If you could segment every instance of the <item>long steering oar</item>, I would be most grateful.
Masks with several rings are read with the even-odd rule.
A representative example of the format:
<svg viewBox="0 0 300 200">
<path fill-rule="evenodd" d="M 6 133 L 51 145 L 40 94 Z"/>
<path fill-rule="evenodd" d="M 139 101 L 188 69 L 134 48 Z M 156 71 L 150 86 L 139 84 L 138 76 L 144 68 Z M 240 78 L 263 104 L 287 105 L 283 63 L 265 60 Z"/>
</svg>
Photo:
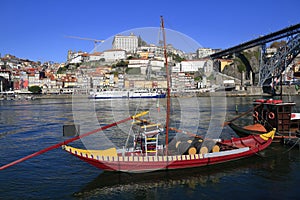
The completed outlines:
<svg viewBox="0 0 300 200">
<path fill-rule="evenodd" d="M 90 135 L 98 132 L 112 127 L 130 120 L 133 119 L 135 119 L 142 116 L 147 114 L 150 111 L 145 111 L 138 114 L 113 123 L 99 128 L 89 132 L 83 134 L 72 138 L 56 144 L 43 149 L 39 151 L 24 157 L 12 162 L 7 164 L 0 167 L 0 170 L 2 170 L 19 163 L 44 153 L 54 149 L 57 148 L 61 147 L 61 146 L 69 143 L 79 139 Z"/>
<path fill-rule="evenodd" d="M 254 107 L 245 112 L 234 118 L 226 122 L 224 122 L 223 126 L 226 126 L 232 122 L 249 113 L 255 109 L 262 105 L 263 104 L 259 104 Z"/>
</svg>

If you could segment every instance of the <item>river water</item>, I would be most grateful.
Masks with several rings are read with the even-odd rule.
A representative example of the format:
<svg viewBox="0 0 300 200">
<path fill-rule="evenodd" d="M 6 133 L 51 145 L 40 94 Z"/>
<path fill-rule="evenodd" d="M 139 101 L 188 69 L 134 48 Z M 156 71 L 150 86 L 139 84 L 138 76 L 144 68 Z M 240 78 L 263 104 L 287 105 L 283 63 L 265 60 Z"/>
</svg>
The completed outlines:
<svg viewBox="0 0 300 200">
<path fill-rule="evenodd" d="M 58 148 L 8 168 L 0 171 L 0 199 L 231 199 L 235 198 L 242 199 L 299 199 L 298 186 L 300 179 L 300 152 L 298 147 L 291 148 L 280 144 L 272 144 L 268 149 L 253 157 L 218 165 L 185 170 L 162 172 L 154 172 L 143 174 L 105 173 Z M 74 99 L 38 99 L 31 101 L 0 101 L 0 165 L 3 165 L 57 143 L 70 138 L 63 136 L 63 125 L 75 123 L 80 123 L 80 132 L 82 133 L 127 117 L 142 110 L 150 110 L 151 120 L 160 122 L 164 120 L 165 100 L 146 99 L 122 100 L 93 100 L 73 98 Z M 200 135 L 213 134 L 217 137 L 228 138 L 236 135 L 229 127 L 220 128 L 219 124 L 225 120 L 229 120 L 237 116 L 235 111 L 237 106 L 239 114 L 246 111 L 252 107 L 253 97 L 203 97 L 199 98 L 173 98 L 171 124 L 177 127 Z M 105 135 L 105 144 L 121 147 L 125 143 L 131 122 L 127 122 L 117 127 L 112 128 L 101 133 Z M 103 137 L 99 139 L 99 134 L 72 143 L 72 144 L 89 148 L 96 148 L 103 143 Z M 251 116 L 246 116 L 238 122 L 245 124 L 251 122 Z M 291 97 L 297 104 L 298 113 L 300 102 L 299 97 Z"/>
</svg>

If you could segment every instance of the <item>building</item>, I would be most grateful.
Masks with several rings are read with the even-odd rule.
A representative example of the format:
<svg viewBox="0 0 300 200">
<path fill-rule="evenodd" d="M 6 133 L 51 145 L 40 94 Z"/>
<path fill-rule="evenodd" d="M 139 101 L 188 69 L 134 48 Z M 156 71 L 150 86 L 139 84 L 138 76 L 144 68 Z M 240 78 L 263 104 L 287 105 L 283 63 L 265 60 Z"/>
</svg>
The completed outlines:
<svg viewBox="0 0 300 200">
<path fill-rule="evenodd" d="M 114 62 L 119 60 L 123 60 L 126 59 L 126 51 L 122 49 L 110 49 L 112 50 L 107 50 L 103 52 L 103 57 L 106 62 Z"/>
<path fill-rule="evenodd" d="M 157 55 L 162 55 L 163 53 L 163 52 L 162 48 L 155 46 L 157 45 L 151 44 L 150 45 L 138 47 L 136 52 L 140 58 L 148 59 L 149 58 L 153 58 Z"/>
<path fill-rule="evenodd" d="M 103 53 L 101 52 L 95 52 L 91 54 L 83 54 L 84 58 L 84 62 L 88 62 L 99 61 L 102 59 L 105 59 Z"/>
<path fill-rule="evenodd" d="M 128 89 L 139 88 L 151 89 L 156 88 L 167 88 L 167 81 L 165 80 L 154 80 L 156 81 L 140 79 L 136 78 L 138 79 L 129 79 L 131 80 L 125 79 L 124 82 L 124 88 Z"/>
<path fill-rule="evenodd" d="M 197 58 L 203 58 L 207 57 L 212 54 L 215 53 L 215 50 L 214 50 L 210 48 L 201 48 L 197 49 Z"/>
<path fill-rule="evenodd" d="M 88 54 L 80 51 L 78 52 L 72 52 L 70 49 L 68 52 L 68 56 L 67 58 L 69 63 L 74 64 L 78 63 L 82 63 L 83 61 L 83 59 L 84 55 Z"/>
<path fill-rule="evenodd" d="M 223 71 L 226 66 L 231 66 L 229 65 L 233 64 L 234 61 L 230 59 L 218 59 L 218 60 L 220 64 L 220 70 L 219 68 L 220 72 L 224 72 Z"/>
<path fill-rule="evenodd" d="M 181 61 L 181 63 L 175 64 L 180 66 L 180 72 L 195 72 L 200 70 L 198 69 L 203 69 L 206 62 L 206 60 L 191 60 L 187 61 Z"/>
<path fill-rule="evenodd" d="M 267 48 L 265 53 L 265 57 L 268 58 L 272 57 L 276 52 L 277 54 L 277 48 Z"/>
<path fill-rule="evenodd" d="M 128 68 L 139 68 L 144 67 L 148 65 L 149 61 L 148 59 L 130 59 L 128 64 Z"/>
<path fill-rule="evenodd" d="M 195 84 L 194 77 L 187 73 L 179 72 L 181 73 L 175 73 L 171 75 L 171 88 L 176 90 L 193 89 L 195 88 Z"/>
<path fill-rule="evenodd" d="M 114 37 L 112 47 L 113 45 L 113 49 L 121 49 L 126 51 L 127 52 L 136 52 L 138 47 L 138 37 L 131 33 L 129 36 L 117 35 Z"/>
</svg>

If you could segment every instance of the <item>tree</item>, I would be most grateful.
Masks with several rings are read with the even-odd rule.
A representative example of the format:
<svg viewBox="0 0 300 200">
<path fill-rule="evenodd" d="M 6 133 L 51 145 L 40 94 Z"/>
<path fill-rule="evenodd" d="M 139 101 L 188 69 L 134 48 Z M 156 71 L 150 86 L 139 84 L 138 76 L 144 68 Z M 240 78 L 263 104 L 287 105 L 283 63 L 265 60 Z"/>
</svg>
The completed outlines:
<svg viewBox="0 0 300 200">
<path fill-rule="evenodd" d="M 148 45 L 147 44 L 141 37 L 140 35 L 138 38 L 138 45 L 139 47 L 144 46 Z"/>
<path fill-rule="evenodd" d="M 234 60 L 234 64 L 235 63 L 237 67 L 239 72 L 241 73 L 246 71 L 246 67 L 244 63 L 242 62 L 240 58 L 235 58 Z"/>
<path fill-rule="evenodd" d="M 29 91 L 35 94 L 40 94 L 42 92 L 42 88 L 38 86 L 32 86 L 28 88 Z"/>
<path fill-rule="evenodd" d="M 128 62 L 123 60 L 119 61 L 118 64 L 117 62 L 115 66 L 118 67 L 127 67 L 128 66 Z"/>
<path fill-rule="evenodd" d="M 286 46 L 286 41 L 282 40 L 281 41 L 277 41 L 273 42 L 270 46 L 270 48 L 276 48 L 277 50 L 282 47 L 285 46 Z"/>
<path fill-rule="evenodd" d="M 172 59 L 176 61 L 177 62 L 185 61 L 186 59 L 181 57 L 177 54 L 171 53 Z"/>
<path fill-rule="evenodd" d="M 57 74 L 63 74 L 67 71 L 68 67 L 66 66 L 62 67 L 61 67 L 57 70 Z"/>
</svg>

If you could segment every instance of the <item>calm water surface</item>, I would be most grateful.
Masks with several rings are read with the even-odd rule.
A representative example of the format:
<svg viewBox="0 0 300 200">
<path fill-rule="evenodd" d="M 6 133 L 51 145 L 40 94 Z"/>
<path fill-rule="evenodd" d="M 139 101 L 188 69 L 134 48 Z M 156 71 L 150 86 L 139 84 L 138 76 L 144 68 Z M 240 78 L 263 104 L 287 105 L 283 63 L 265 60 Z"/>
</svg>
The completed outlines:
<svg viewBox="0 0 300 200">
<path fill-rule="evenodd" d="M 155 172 L 144 174 L 104 173 L 98 169 L 70 155 L 59 148 L 0 171 L 0 199 L 185 199 L 230 199 L 234 198 L 253 199 L 299 199 L 298 185 L 300 181 L 300 152 L 298 148 L 292 148 L 273 143 L 268 149 L 257 156 L 224 164 L 187 170 L 163 172 Z M 146 100 L 113 100 L 100 101 L 82 100 L 62 99 L 48 100 L 44 99 L 31 101 L 0 101 L 0 166 L 69 138 L 62 137 L 63 124 L 81 121 L 81 127 L 95 128 L 91 124 L 96 121 L 103 125 L 108 124 L 115 120 L 121 119 L 140 110 L 147 109 L 151 110 L 150 114 L 153 119 L 163 120 L 164 100 Z M 174 99 L 172 125 L 183 128 L 201 135 L 205 134 L 215 119 L 222 119 L 225 112 L 225 119 L 231 119 L 236 116 L 235 111 L 236 103 L 240 112 L 247 111 L 251 106 L 252 98 L 238 97 L 240 98 L 227 98 L 225 108 L 223 104 L 223 99 L 215 99 L 212 110 L 212 102 L 210 98 L 190 98 Z M 115 127 L 103 133 L 118 147 L 122 147 L 127 137 L 125 133 L 131 127 L 129 122 L 119 127 Z M 102 142 L 95 136 L 84 141 L 75 141 L 73 145 L 93 145 L 97 147 Z M 224 127 L 220 136 L 225 138 L 235 135 L 230 128 Z M 292 97 L 297 103 L 298 112 L 300 112 L 300 98 Z M 246 124 L 251 121 L 251 116 L 239 121 Z M 156 114 L 158 102 L 162 113 Z M 83 128 L 82 133 L 89 128 Z"/>
</svg>

